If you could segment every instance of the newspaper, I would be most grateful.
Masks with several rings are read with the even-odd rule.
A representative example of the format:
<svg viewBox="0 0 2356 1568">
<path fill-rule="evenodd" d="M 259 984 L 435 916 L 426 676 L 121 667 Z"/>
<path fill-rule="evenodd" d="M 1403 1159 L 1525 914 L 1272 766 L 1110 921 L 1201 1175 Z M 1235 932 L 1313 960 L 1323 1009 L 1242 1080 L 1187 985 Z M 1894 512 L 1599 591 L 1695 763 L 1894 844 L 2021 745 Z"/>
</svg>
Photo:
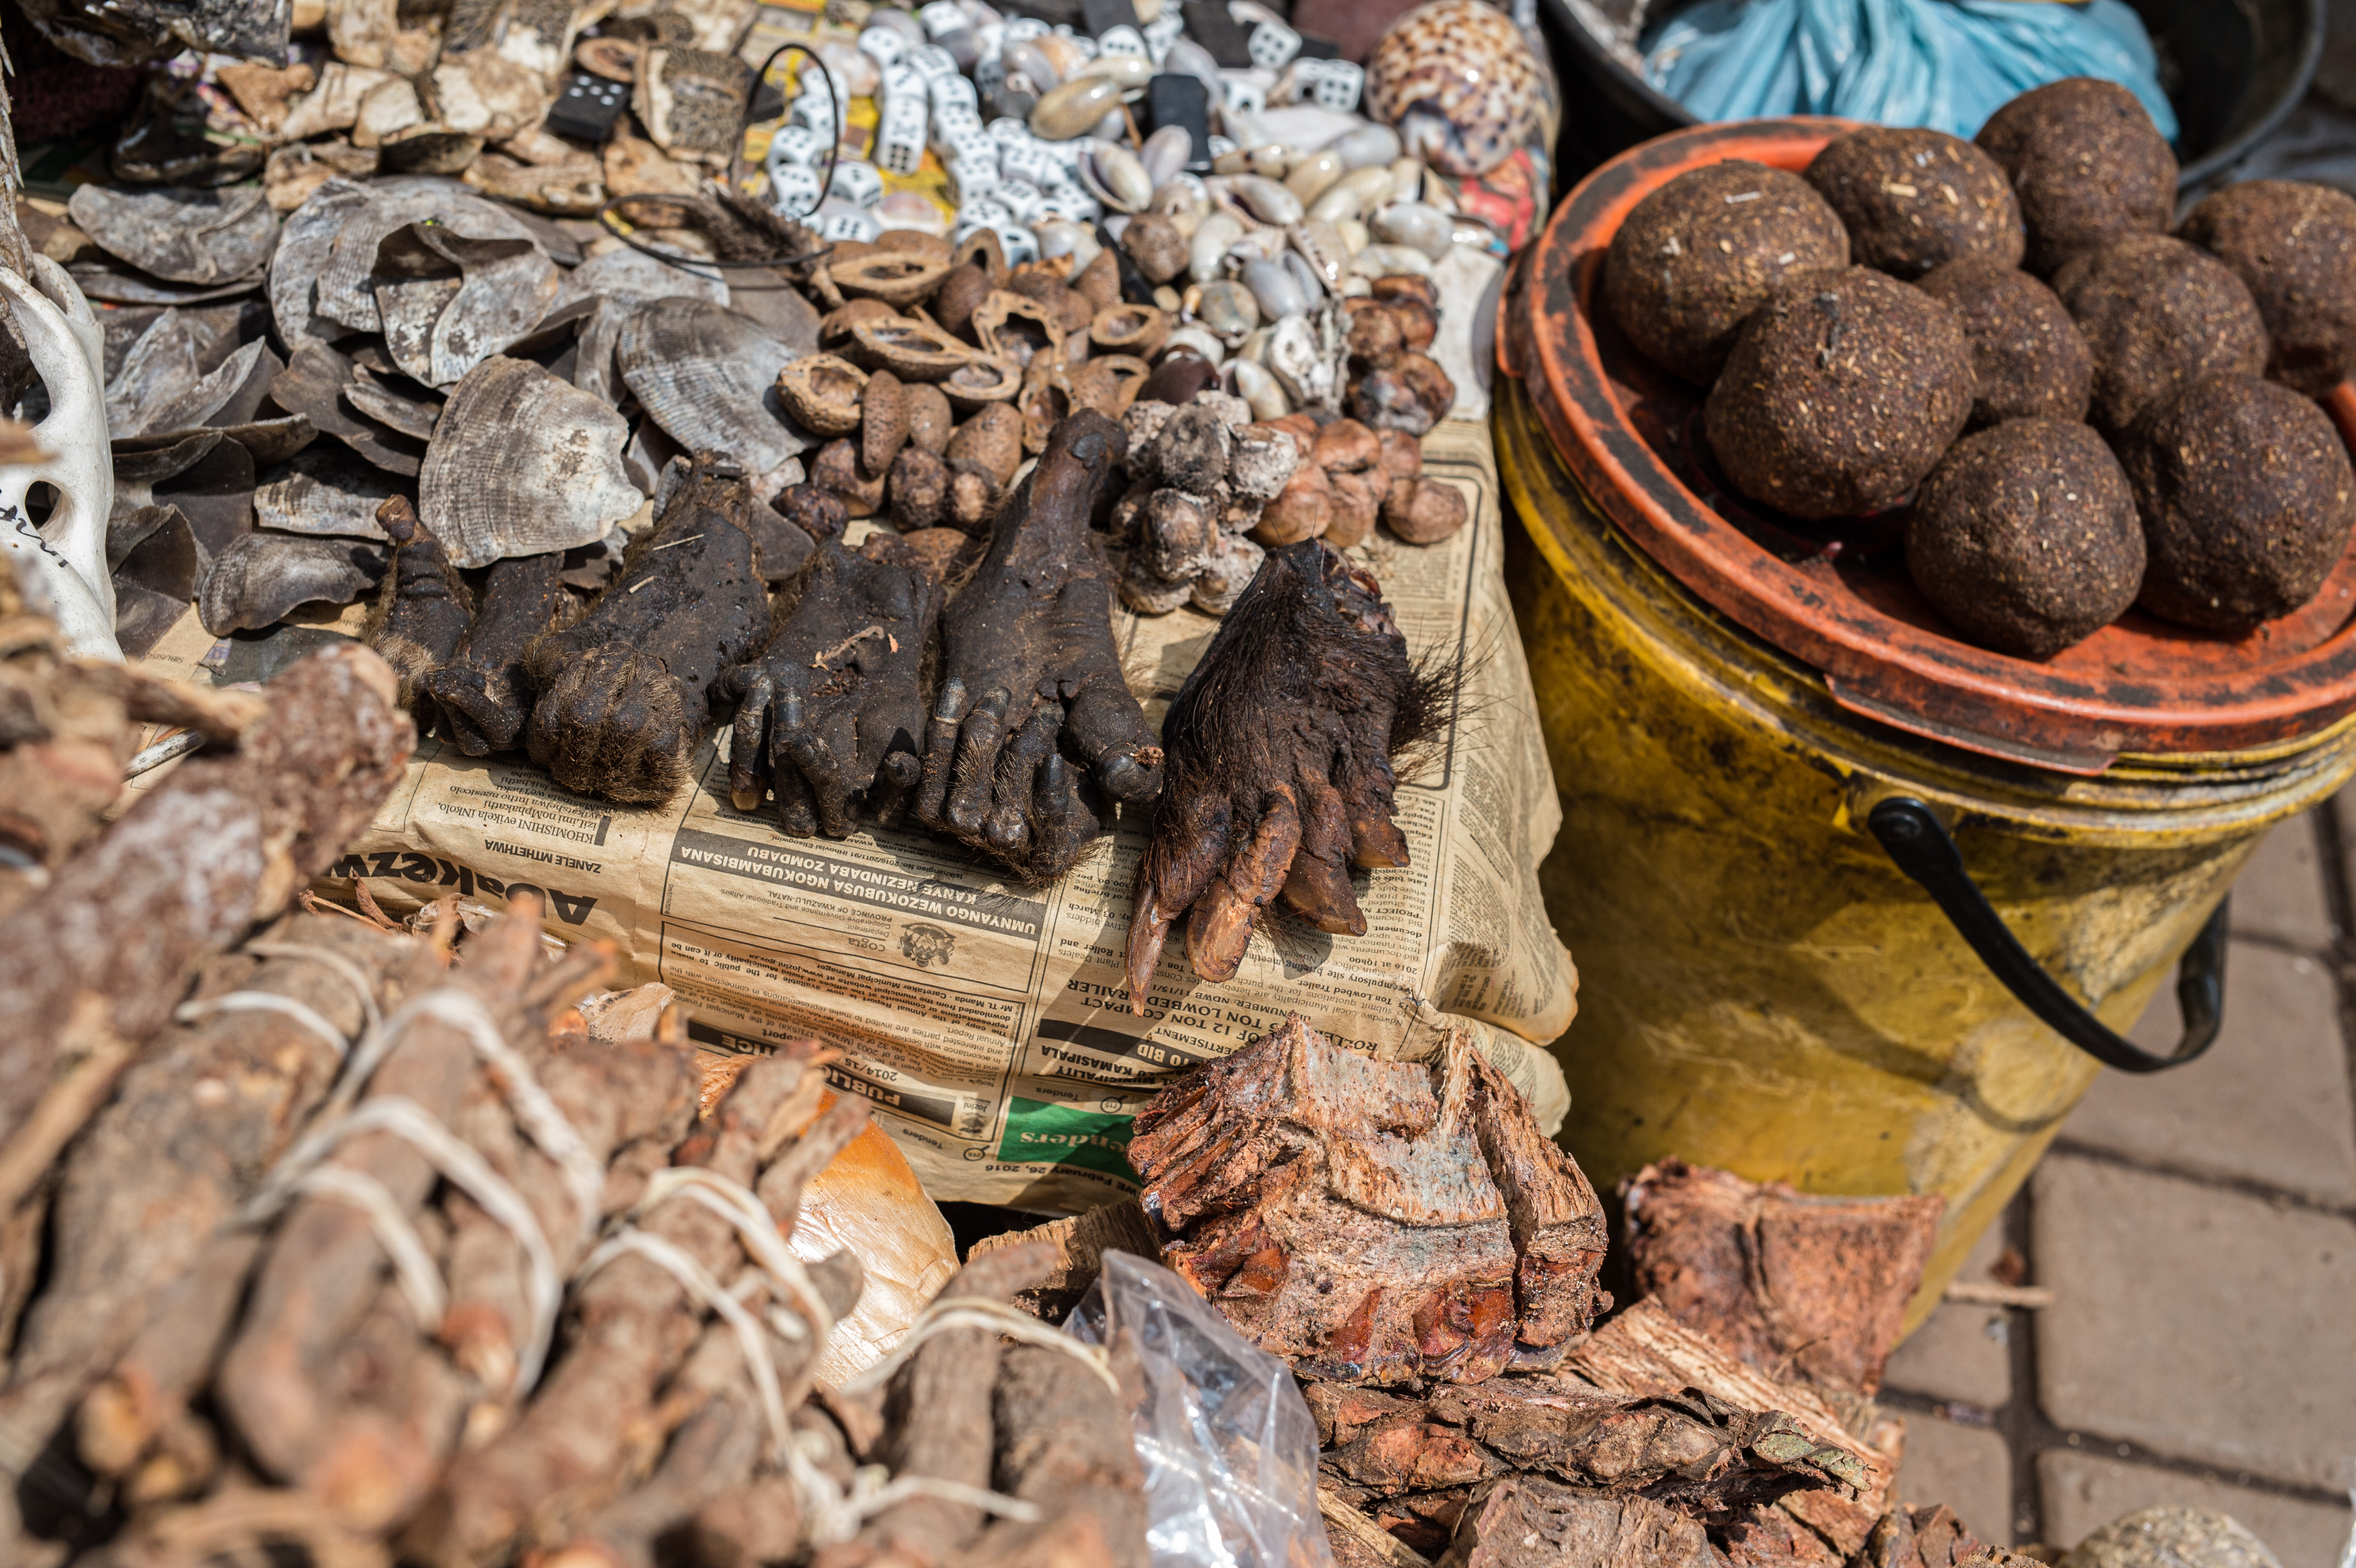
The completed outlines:
<svg viewBox="0 0 2356 1568">
<path fill-rule="evenodd" d="M 1328 936 L 1281 912 L 1263 921 L 1235 978 L 1216 985 L 1195 978 L 1174 935 L 1141 1018 L 1130 1012 L 1121 970 L 1132 879 L 1148 817 L 1134 811 L 1053 887 L 1011 884 L 964 848 L 915 832 L 863 830 L 844 840 L 787 837 L 767 812 L 740 813 L 729 801 L 724 730 L 700 755 L 694 788 L 663 808 L 628 808 L 567 793 L 527 762 L 474 760 L 436 741 L 424 741 L 371 829 L 333 867 L 320 891 L 349 899 L 355 878 L 394 913 L 452 894 L 496 909 L 526 889 L 542 895 L 552 934 L 611 941 L 623 955 L 623 985 L 659 979 L 676 989 L 700 1047 L 755 1054 L 809 1036 L 836 1047 L 835 1085 L 867 1098 L 935 1200 L 990 1201 L 1051 1212 L 1090 1209 L 1135 1189 L 1124 1155 L 1131 1116 L 1175 1075 L 1245 1046 L 1296 1010 L 1326 1033 L 1386 1059 L 1435 1055 L 1451 1028 L 1463 1029 L 1523 1091 L 1549 1131 L 1569 1107 L 1561 1072 L 1543 1048 L 1569 1026 L 1576 1008 L 1577 974 L 1548 924 L 1535 873 L 1560 823 L 1532 688 L 1503 583 L 1503 515 L 1487 428 L 1450 421 L 1426 439 L 1426 470 L 1466 494 L 1471 524 L 1442 546 L 1411 549 L 1378 534 L 1365 550 L 1414 653 L 1466 654 L 1465 699 L 1443 748 L 1397 795 L 1410 866 L 1359 875 L 1366 935 Z M 1117 613 L 1116 632 L 1130 683 L 1155 724 L 1216 630 L 1215 620 L 1183 609 L 1158 619 Z M 207 639 L 188 616 L 148 660 L 223 682 L 264 677 L 253 642 Z M 323 626 L 281 628 L 276 663 L 338 633 Z"/>
</svg>

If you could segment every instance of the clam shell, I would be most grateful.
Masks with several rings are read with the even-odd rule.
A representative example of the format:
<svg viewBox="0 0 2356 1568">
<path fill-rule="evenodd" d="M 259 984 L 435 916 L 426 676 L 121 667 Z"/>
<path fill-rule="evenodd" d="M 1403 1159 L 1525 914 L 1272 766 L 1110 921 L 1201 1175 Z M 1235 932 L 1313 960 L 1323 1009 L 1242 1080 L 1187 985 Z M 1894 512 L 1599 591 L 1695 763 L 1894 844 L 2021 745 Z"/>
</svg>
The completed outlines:
<svg viewBox="0 0 2356 1568">
<path fill-rule="evenodd" d="M 1139 160 L 1156 191 L 1185 168 L 1193 155 L 1191 134 L 1185 127 L 1173 124 L 1161 127 L 1146 139 L 1139 154 Z"/>
<path fill-rule="evenodd" d="M 350 215 L 337 236 L 327 266 L 318 276 L 313 309 L 316 315 L 355 332 L 383 331 L 374 285 L 380 248 L 389 235 L 413 223 L 429 221 L 450 233 L 470 239 L 519 240 L 536 243 L 534 232 L 520 218 L 444 180 L 413 176 L 374 181 L 366 187 L 370 198 L 367 208 Z"/>
<path fill-rule="evenodd" d="M 355 379 L 344 388 L 342 396 L 356 411 L 420 441 L 431 439 L 443 410 L 444 399 L 428 395 L 416 395 L 399 389 L 364 368 L 355 367 Z"/>
<path fill-rule="evenodd" d="M 342 604 L 355 602 L 381 579 L 391 553 L 387 547 L 360 540 L 256 532 L 239 535 L 216 556 L 198 590 L 198 605 L 202 625 L 215 637 L 274 624 L 300 605 L 310 603 Z"/>
<path fill-rule="evenodd" d="M 389 496 L 408 492 L 384 471 L 336 443 L 318 443 L 296 454 L 276 476 L 256 487 L 253 499 L 256 526 L 279 532 L 386 540 L 387 537 L 375 519 L 376 508 Z"/>
<path fill-rule="evenodd" d="M 1367 59 L 1364 97 L 1372 118 L 1399 127 L 1411 146 L 1451 176 L 1469 177 L 1485 174 L 1510 155 L 1534 129 L 1545 106 L 1546 87 L 1528 42 L 1506 14 L 1478 0 L 1433 0 L 1401 17 L 1382 38 Z M 1420 118 L 1415 126 L 1402 124 L 1412 112 Z"/>
<path fill-rule="evenodd" d="M 341 334 L 341 326 L 316 315 L 314 309 L 315 291 L 345 222 L 369 204 L 369 193 L 359 185 L 332 176 L 320 184 L 285 220 L 269 266 L 267 290 L 273 320 L 290 353 L 307 339 L 329 340 Z"/>
<path fill-rule="evenodd" d="M 485 359 L 533 332 L 562 286 L 558 271 L 532 238 L 471 238 L 439 223 L 412 222 L 391 232 L 380 244 L 373 288 L 387 350 L 402 370 L 430 387 L 450 387 Z"/>
<path fill-rule="evenodd" d="M 1231 179 L 1230 189 L 1236 197 L 1252 216 L 1266 223 L 1280 226 L 1296 222 L 1304 216 L 1303 203 L 1298 196 L 1275 180 L 1258 175 L 1241 175 Z"/>
<path fill-rule="evenodd" d="M 79 187 L 68 204 L 70 219 L 108 254 L 166 282 L 209 287 L 257 277 L 267 264 L 277 236 L 278 221 L 259 187 L 223 190 L 170 187 L 123 190 L 92 183 Z"/>
<path fill-rule="evenodd" d="M 714 451 L 734 459 L 755 475 L 766 475 L 816 443 L 791 422 L 776 393 L 775 379 L 794 353 L 758 331 L 749 320 L 708 301 L 673 299 L 653 301 L 634 310 L 623 331 L 616 359 L 626 385 L 663 430 L 687 452 Z"/>
<path fill-rule="evenodd" d="M 456 386 L 426 454 L 419 483 L 419 515 L 441 539 L 453 564 L 462 569 L 487 565 L 494 560 L 589 545 L 640 509 L 644 497 L 629 481 L 621 458 L 629 428 L 613 409 L 529 361 L 493 356 L 476 367 Z"/>
<path fill-rule="evenodd" d="M 178 309 L 167 309 L 155 318 L 131 346 L 116 373 L 104 390 L 109 436 L 118 440 L 136 436 L 146 431 L 146 411 L 185 395 L 198 381 L 193 331 Z"/>
<path fill-rule="evenodd" d="M 318 432 L 333 436 L 355 453 L 381 468 L 411 477 L 418 474 L 423 453 L 423 444 L 355 414 L 340 399 L 341 389 L 353 379 L 351 361 L 327 345 L 314 338 L 297 347 L 289 366 L 272 379 L 268 394 L 279 406 L 307 420 Z"/>
<path fill-rule="evenodd" d="M 669 264 L 624 246 L 585 262 L 565 277 L 552 313 L 583 295 L 597 300 L 596 308 L 580 327 L 573 379 L 575 385 L 610 404 L 619 404 L 626 391 L 613 361 L 624 325 L 634 308 L 656 299 L 677 297 L 701 299 L 725 305 L 732 297 L 726 283 Z"/>
<path fill-rule="evenodd" d="M 1155 182 L 1140 158 L 1119 145 L 1098 143 L 1083 155 L 1078 165 L 1081 181 L 1100 202 L 1126 213 L 1139 212 L 1151 201 Z M 1187 134 L 1183 128 L 1173 127 L 1183 139 Z"/>
</svg>

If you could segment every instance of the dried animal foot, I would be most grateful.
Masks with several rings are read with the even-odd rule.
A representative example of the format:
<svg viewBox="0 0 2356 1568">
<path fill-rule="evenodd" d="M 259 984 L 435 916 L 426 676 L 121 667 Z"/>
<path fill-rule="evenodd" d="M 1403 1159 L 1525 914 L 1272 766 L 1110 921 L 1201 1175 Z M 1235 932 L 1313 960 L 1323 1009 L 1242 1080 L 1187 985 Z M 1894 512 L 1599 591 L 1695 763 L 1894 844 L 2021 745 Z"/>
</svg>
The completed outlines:
<svg viewBox="0 0 2356 1568">
<path fill-rule="evenodd" d="M 1271 550 L 1170 709 L 1162 725 L 1171 781 L 1135 881 L 1127 973 L 1132 1009 L 1140 1013 L 1171 926 L 1191 910 L 1186 941 L 1194 973 L 1208 980 L 1230 979 L 1247 949 L 1252 921 L 1276 898 L 1323 931 L 1363 934 L 1366 927 L 1350 882 L 1349 868 L 1403 867 L 1408 844 L 1392 821 L 1396 754 L 1429 735 L 1445 711 L 1454 675 L 1418 672 L 1373 579 L 1319 539 Z"/>
<path fill-rule="evenodd" d="M 705 453 L 655 528 L 631 545 L 620 574 L 576 624 L 537 637 L 525 653 L 525 671 L 538 695 L 526 731 L 528 753 L 565 788 L 626 803 L 659 803 L 670 799 L 686 779 L 688 762 L 708 722 L 707 691 L 714 678 L 755 651 L 767 626 L 767 603 L 753 540 L 744 524 L 753 499 L 740 469 Z"/>
<path fill-rule="evenodd" d="M 780 822 L 789 835 L 846 837 L 856 827 L 856 797 L 883 784 L 905 793 L 919 782 L 918 738 L 925 729 L 921 668 L 943 597 L 939 580 L 921 567 L 895 564 L 849 551 L 830 539 L 819 548 L 800 580 L 797 605 L 757 659 L 729 671 L 722 681 L 722 699 L 736 703 L 731 768 L 731 792 L 739 809 L 755 810 L 774 782 Z"/>
<path fill-rule="evenodd" d="M 469 757 L 513 749 L 533 708 L 523 663 L 525 651 L 536 637 L 562 627 L 579 602 L 563 591 L 563 551 L 500 560 L 489 571 L 477 612 L 461 649 L 421 681 L 423 693 L 437 706 L 440 730 Z"/>
<path fill-rule="evenodd" d="M 1108 809 L 1098 795 L 1137 804 L 1153 799 L 1162 788 L 1162 756 L 1124 680 L 1109 628 L 1113 587 L 1092 548 L 1088 518 L 1109 466 L 1119 455 L 1119 428 L 1098 415 L 1083 411 L 1056 427 L 1034 472 L 1007 505 L 978 575 L 944 614 L 945 675 L 928 728 L 917 812 L 919 820 L 992 853 L 1029 880 L 1044 881 L 1060 875 L 1100 830 Z"/>
<path fill-rule="evenodd" d="M 393 496 L 378 507 L 378 521 L 394 546 L 394 560 L 372 612 L 365 642 L 391 666 L 399 681 L 400 702 L 424 731 L 431 720 L 420 683 L 450 661 L 468 633 L 473 599 L 436 536 L 418 518 L 407 496 Z"/>
</svg>

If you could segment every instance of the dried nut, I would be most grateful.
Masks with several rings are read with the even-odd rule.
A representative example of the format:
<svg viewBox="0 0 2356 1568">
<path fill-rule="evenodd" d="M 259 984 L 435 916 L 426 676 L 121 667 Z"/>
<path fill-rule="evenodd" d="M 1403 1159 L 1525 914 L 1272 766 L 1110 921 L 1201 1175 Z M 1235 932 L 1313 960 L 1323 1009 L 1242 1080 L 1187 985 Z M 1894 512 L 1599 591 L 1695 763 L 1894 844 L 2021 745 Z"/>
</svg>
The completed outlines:
<svg viewBox="0 0 2356 1568">
<path fill-rule="evenodd" d="M 1013 405 L 1023 420 L 1023 440 L 1025 452 L 1034 455 L 1044 452 L 1051 432 L 1069 415 L 1075 406 L 1070 389 L 1060 368 L 1041 361 L 1026 378 Z"/>
<path fill-rule="evenodd" d="M 1155 440 L 1152 464 L 1163 485 L 1198 495 L 1209 495 L 1212 486 L 1226 476 L 1233 452 L 1234 433 L 1217 409 L 1195 402 L 1180 409 L 1168 420 Z"/>
<path fill-rule="evenodd" d="M 1312 461 L 1331 474 L 1340 472 L 1358 472 L 1377 465 L 1381 455 L 1380 443 L 1374 432 L 1353 419 L 1333 420 L 1318 432 L 1312 455 Z"/>
<path fill-rule="evenodd" d="M 960 459 L 948 463 L 950 474 L 948 496 L 943 520 L 946 525 L 971 535 L 986 535 L 993 521 L 1003 497 L 1002 483 L 979 462 Z"/>
<path fill-rule="evenodd" d="M 1167 581 L 1190 581 L 1203 567 L 1217 529 L 1212 510 L 1201 497 L 1166 487 L 1152 492 L 1137 514 L 1135 556 L 1153 574 Z"/>
<path fill-rule="evenodd" d="M 1186 241 L 1171 218 L 1158 213 L 1148 213 L 1133 219 L 1123 231 L 1119 243 L 1145 278 L 1154 284 L 1167 283 L 1185 270 L 1188 251 Z"/>
<path fill-rule="evenodd" d="M 1109 251 L 1099 251 L 1097 256 L 1087 264 L 1072 281 L 1071 288 L 1090 304 L 1091 315 L 1120 302 L 1120 287 L 1119 264 Z"/>
<path fill-rule="evenodd" d="M 583 70 L 595 76 L 627 84 L 636 81 L 640 46 L 637 42 L 615 37 L 598 37 L 581 39 L 574 48 L 574 63 Z"/>
<path fill-rule="evenodd" d="M 1044 352 L 1052 356 L 1061 347 L 1065 334 L 1053 311 L 1039 301 L 1010 289 L 992 290 L 973 311 L 969 326 L 984 355 L 1022 368 Z"/>
<path fill-rule="evenodd" d="M 1117 421 L 1132 403 L 1150 372 L 1145 360 L 1130 355 L 1104 355 L 1089 359 L 1086 364 L 1064 372 L 1072 409 L 1090 409 Z"/>
<path fill-rule="evenodd" d="M 1226 479 L 1239 498 L 1266 502 L 1286 490 L 1300 462 L 1299 447 L 1290 432 L 1256 422 L 1236 431 Z"/>
<path fill-rule="evenodd" d="M 907 411 L 908 441 L 937 454 L 945 449 L 954 427 L 954 413 L 945 394 L 936 385 L 918 383 L 903 385 L 902 397 Z"/>
<path fill-rule="evenodd" d="M 1188 603 L 1192 596 L 1192 584 L 1183 581 L 1173 583 L 1155 575 L 1132 553 L 1124 569 L 1117 588 L 1124 607 L 1140 615 L 1159 615 L 1168 613 Z"/>
<path fill-rule="evenodd" d="M 872 517 L 882 504 L 885 486 L 884 475 L 871 477 L 860 470 L 856 443 L 847 437 L 835 439 L 820 449 L 809 468 L 809 482 L 837 496 L 850 517 Z"/>
<path fill-rule="evenodd" d="M 1381 519 L 1398 536 L 1412 545 L 1431 545 L 1444 540 L 1462 528 L 1469 516 L 1464 497 L 1452 486 L 1434 478 L 1393 478 L 1381 509 Z"/>
<path fill-rule="evenodd" d="M 888 229 L 878 234 L 873 243 L 878 251 L 911 252 L 926 259 L 954 265 L 955 251 L 946 238 L 938 234 L 913 229 Z"/>
<path fill-rule="evenodd" d="M 1399 323 L 1408 351 L 1420 353 L 1428 349 L 1437 334 L 1438 315 L 1434 307 L 1426 301 L 1408 295 L 1394 295 L 1383 301 L 1384 305 Z"/>
<path fill-rule="evenodd" d="M 905 251 L 880 251 L 847 263 L 838 259 L 829 263 L 826 271 L 845 299 L 876 299 L 902 310 L 928 298 L 952 270 L 949 261 Z"/>
<path fill-rule="evenodd" d="M 1408 298 L 1415 300 L 1436 312 L 1440 304 L 1436 286 L 1428 275 L 1402 273 L 1376 276 L 1370 291 L 1375 298 L 1387 300 Z"/>
<path fill-rule="evenodd" d="M 969 463 L 991 475 L 1001 487 L 1010 482 L 1022 460 L 1021 417 L 1010 404 L 1000 402 L 985 405 L 956 429 L 943 454 L 953 464 Z"/>
<path fill-rule="evenodd" d="M 1148 359 L 1161 347 L 1173 327 L 1166 314 L 1152 305 L 1117 304 L 1099 311 L 1090 325 L 1090 336 L 1095 344 L 1108 350 Z"/>
<path fill-rule="evenodd" d="M 841 539 L 847 526 L 848 514 L 841 499 L 832 491 L 817 485 L 806 483 L 787 488 L 772 505 L 775 510 L 819 541 Z"/>
<path fill-rule="evenodd" d="M 852 347 L 847 356 L 873 369 L 888 369 L 905 381 L 945 382 L 974 357 L 974 350 L 931 322 L 896 317 L 859 319 L 851 327 Z"/>
<path fill-rule="evenodd" d="M 1349 390 L 1350 416 L 1375 429 L 1398 430 L 1419 437 L 1450 411 L 1456 393 L 1452 383 L 1437 363 L 1420 354 L 1402 354 L 1392 365 L 1370 372 Z"/>
<path fill-rule="evenodd" d="M 1333 497 L 1325 472 L 1312 464 L 1301 464 L 1283 491 L 1264 507 L 1251 536 L 1266 547 L 1279 548 L 1326 534 L 1332 519 Z"/>
<path fill-rule="evenodd" d="M 820 320 L 819 330 L 819 345 L 823 349 L 839 352 L 851 341 L 855 326 L 862 321 L 896 318 L 898 313 L 881 301 L 869 299 L 847 303 L 830 313 Z"/>
<path fill-rule="evenodd" d="M 1180 406 L 1192 401 L 1202 390 L 1217 383 L 1216 360 L 1194 350 L 1188 345 L 1167 340 L 1156 368 L 1139 395 L 1141 400 L 1150 400 Z M 1181 338 L 1184 333 L 1199 329 L 1183 329 L 1172 335 L 1173 340 Z M 1137 445 L 1132 442 L 1130 452 L 1134 454 Z M 1207 335 L 1197 334 L 1207 340 Z"/>
<path fill-rule="evenodd" d="M 907 440 L 909 426 L 907 409 L 899 379 L 887 369 L 878 369 L 868 381 L 861 426 L 861 459 L 862 470 L 870 474 L 887 474 Z"/>
<path fill-rule="evenodd" d="M 889 472 L 889 496 L 893 521 L 904 531 L 934 528 L 944 523 L 950 483 L 948 465 L 941 457 L 920 447 L 906 446 L 898 453 Z"/>
<path fill-rule="evenodd" d="M 954 268 L 937 291 L 930 308 L 933 317 L 942 327 L 969 341 L 973 341 L 969 324 L 974 309 L 993 287 L 986 268 L 977 260 Z"/>
<path fill-rule="evenodd" d="M 1377 432 L 1380 448 L 1379 466 L 1393 478 L 1419 476 L 1422 472 L 1422 451 L 1419 440 L 1402 431 L 1384 430 Z"/>
<path fill-rule="evenodd" d="M 970 357 L 945 379 L 938 384 L 953 408 L 968 413 L 989 405 L 1003 405 L 1015 396 L 1023 385 L 1023 371 L 1007 362 L 984 357 Z"/>
<path fill-rule="evenodd" d="M 968 533 L 952 528 L 937 528 L 919 530 L 900 536 L 893 542 L 901 549 L 917 557 L 933 576 L 945 579 L 956 574 L 963 558 L 973 552 L 973 540 Z"/>
<path fill-rule="evenodd" d="M 1025 273 L 1023 268 L 1009 279 L 1008 291 L 1038 304 L 1064 336 L 1084 332 L 1098 308 L 1063 279 L 1045 272 Z"/>
<path fill-rule="evenodd" d="M 1376 472 L 1326 472 L 1333 498 L 1331 518 L 1323 537 L 1338 549 L 1350 549 L 1363 542 L 1373 530 L 1388 489 L 1387 476 Z"/>
<path fill-rule="evenodd" d="M 821 438 L 845 435 L 861 425 L 863 392 L 870 378 L 848 361 L 830 354 L 807 354 L 791 360 L 780 371 L 776 381 L 778 397 L 798 423 Z"/>
<path fill-rule="evenodd" d="M 993 287 L 1003 280 L 1009 273 L 1002 246 L 994 229 L 982 226 L 957 245 L 952 258 L 954 264 L 960 266 L 971 262 L 981 265 Z"/>
<path fill-rule="evenodd" d="M 1348 301 L 1346 343 L 1349 354 L 1359 369 L 1387 366 L 1408 348 L 1399 318 L 1389 305 L 1371 299 Z"/>
</svg>

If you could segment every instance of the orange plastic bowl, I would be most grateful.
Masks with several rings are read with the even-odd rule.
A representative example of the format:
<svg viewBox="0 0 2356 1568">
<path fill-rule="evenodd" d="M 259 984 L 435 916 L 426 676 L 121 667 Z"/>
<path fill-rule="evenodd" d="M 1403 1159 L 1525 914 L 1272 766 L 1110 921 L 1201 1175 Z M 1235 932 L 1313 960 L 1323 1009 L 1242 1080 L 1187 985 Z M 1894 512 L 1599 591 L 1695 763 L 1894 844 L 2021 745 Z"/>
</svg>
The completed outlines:
<svg viewBox="0 0 2356 1568">
<path fill-rule="evenodd" d="M 1595 170 L 1570 195 L 1541 239 L 1522 259 L 1497 329 L 1500 368 L 1522 379 L 1557 453 L 1608 521 L 1694 594 L 1745 629 L 1822 672 L 1836 700 L 1861 715 L 1974 751 L 2076 773 L 2099 773 L 2121 753 L 2179 755 L 2270 747 L 2298 740 L 2356 710 L 2356 549 L 2342 560 L 2308 606 L 2242 636 L 2174 625 L 2136 611 L 2045 662 L 2015 658 L 1964 642 L 1912 585 L 1904 569 L 1898 517 L 1853 523 L 1829 533 L 1753 509 L 1716 480 L 1697 432 L 1703 393 L 1644 360 L 1611 322 L 1599 299 L 1601 271 L 1611 240 L 1635 202 L 1687 169 L 1739 158 L 1798 172 L 1848 123 L 1815 117 L 1697 126 L 1637 145 Z M 2343 384 L 2325 402 L 2345 442 L 2356 433 L 2356 390 Z"/>
</svg>

